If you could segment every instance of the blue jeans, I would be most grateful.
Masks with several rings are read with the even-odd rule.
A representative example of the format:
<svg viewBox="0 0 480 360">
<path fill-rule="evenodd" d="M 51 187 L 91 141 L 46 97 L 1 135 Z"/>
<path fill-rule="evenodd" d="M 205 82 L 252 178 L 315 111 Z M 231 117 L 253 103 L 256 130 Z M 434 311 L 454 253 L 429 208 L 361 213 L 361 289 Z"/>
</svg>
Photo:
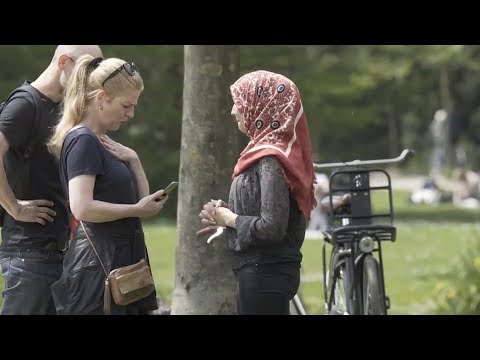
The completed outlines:
<svg viewBox="0 0 480 360">
<path fill-rule="evenodd" d="M 4 283 L 4 289 L 2 292 L 3 304 L 0 315 L 55 315 L 56 312 L 50 288 L 53 283 L 61 277 L 64 254 L 58 251 L 38 250 L 27 250 L 25 251 L 2 251 L 0 261 Z"/>
</svg>

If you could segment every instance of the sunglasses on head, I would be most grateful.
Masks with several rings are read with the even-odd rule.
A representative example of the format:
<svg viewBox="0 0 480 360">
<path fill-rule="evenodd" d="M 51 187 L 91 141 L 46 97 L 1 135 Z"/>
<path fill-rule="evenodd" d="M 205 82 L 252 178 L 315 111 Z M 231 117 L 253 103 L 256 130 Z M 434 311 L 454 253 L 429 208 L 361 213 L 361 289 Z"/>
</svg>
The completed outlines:
<svg viewBox="0 0 480 360">
<path fill-rule="evenodd" d="M 138 69 L 136 65 L 132 62 L 130 63 L 125 63 L 123 64 L 109 75 L 105 79 L 102 83 L 102 88 L 106 82 L 107 81 L 112 78 L 114 77 L 123 70 L 125 70 L 130 76 L 134 76 L 135 72 L 138 72 Z"/>
</svg>

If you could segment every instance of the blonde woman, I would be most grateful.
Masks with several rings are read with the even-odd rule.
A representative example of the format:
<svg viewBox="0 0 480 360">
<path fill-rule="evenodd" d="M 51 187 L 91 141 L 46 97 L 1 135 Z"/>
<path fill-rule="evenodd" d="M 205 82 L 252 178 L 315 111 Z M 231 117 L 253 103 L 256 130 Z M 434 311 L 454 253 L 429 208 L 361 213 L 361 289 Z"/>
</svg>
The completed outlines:
<svg viewBox="0 0 480 360">
<path fill-rule="evenodd" d="M 74 233 L 72 242 L 65 256 L 62 278 L 51 286 L 58 314 L 103 314 L 104 282 L 105 274 L 119 267 L 134 264 L 143 258 L 148 259 L 141 222 L 141 218 L 152 216 L 161 211 L 168 198 L 162 189 L 151 194 L 146 176 L 139 158 L 135 151 L 109 138 L 107 132 L 116 131 L 134 117 L 134 111 L 144 87 L 142 78 L 136 65 L 117 58 L 102 59 L 85 56 L 78 59 L 66 91 L 63 115 L 50 142 L 50 149 L 59 160 L 61 181 L 68 198 L 71 212 L 81 224 Z M 154 292 L 145 298 L 126 306 L 112 305 L 112 314 L 145 314 L 157 308 L 156 296 Z"/>
</svg>

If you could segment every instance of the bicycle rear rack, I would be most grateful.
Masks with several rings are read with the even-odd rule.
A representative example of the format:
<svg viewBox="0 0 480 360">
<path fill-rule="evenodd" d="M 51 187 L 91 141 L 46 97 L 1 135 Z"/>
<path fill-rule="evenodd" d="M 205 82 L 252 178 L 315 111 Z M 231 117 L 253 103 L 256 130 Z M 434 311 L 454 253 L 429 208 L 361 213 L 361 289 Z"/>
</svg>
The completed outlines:
<svg viewBox="0 0 480 360">
<path fill-rule="evenodd" d="M 332 244 L 350 242 L 359 242 L 363 237 L 367 235 L 378 241 L 390 241 L 394 242 L 396 239 L 396 227 L 391 225 L 346 225 L 348 226 L 339 227 L 334 229 L 328 230 L 324 232 L 327 238 Z"/>
<path fill-rule="evenodd" d="M 341 227 L 347 224 L 341 223 L 344 219 L 348 219 L 348 225 L 372 225 L 374 218 L 387 218 L 391 226 L 393 223 L 393 204 L 391 182 L 390 176 L 385 170 L 379 169 L 372 169 L 352 168 L 333 172 L 330 176 L 329 184 L 330 192 L 329 194 L 330 206 L 333 210 L 333 196 L 337 194 L 343 194 L 347 193 L 351 195 L 349 210 L 347 214 L 343 213 L 339 214 L 334 211 L 330 212 L 330 226 L 334 228 Z M 372 191 L 386 191 L 388 195 L 388 211 L 381 213 L 375 213 L 372 211 L 371 198 Z M 386 181 L 386 185 L 376 186 L 370 186 L 370 176 L 375 173 L 380 174 Z"/>
</svg>

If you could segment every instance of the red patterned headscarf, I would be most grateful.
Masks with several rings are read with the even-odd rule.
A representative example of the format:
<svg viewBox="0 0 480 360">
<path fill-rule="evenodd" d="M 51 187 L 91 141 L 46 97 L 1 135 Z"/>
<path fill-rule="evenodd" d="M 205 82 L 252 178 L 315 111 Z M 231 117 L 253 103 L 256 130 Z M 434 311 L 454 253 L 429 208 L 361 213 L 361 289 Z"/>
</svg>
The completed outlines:
<svg viewBox="0 0 480 360">
<path fill-rule="evenodd" d="M 300 209 L 308 221 L 312 209 L 316 204 L 314 193 L 315 176 L 312 161 L 312 148 L 307 124 L 299 91 L 294 83 L 282 75 L 266 71 L 261 70 L 242 75 L 230 88 L 233 100 L 239 112 L 245 118 L 245 125 L 250 141 L 242 152 L 234 170 L 233 177 L 241 174 L 257 162 L 260 158 L 268 156 L 275 156 L 281 164 L 287 184 L 292 195 L 296 200 Z"/>
</svg>

